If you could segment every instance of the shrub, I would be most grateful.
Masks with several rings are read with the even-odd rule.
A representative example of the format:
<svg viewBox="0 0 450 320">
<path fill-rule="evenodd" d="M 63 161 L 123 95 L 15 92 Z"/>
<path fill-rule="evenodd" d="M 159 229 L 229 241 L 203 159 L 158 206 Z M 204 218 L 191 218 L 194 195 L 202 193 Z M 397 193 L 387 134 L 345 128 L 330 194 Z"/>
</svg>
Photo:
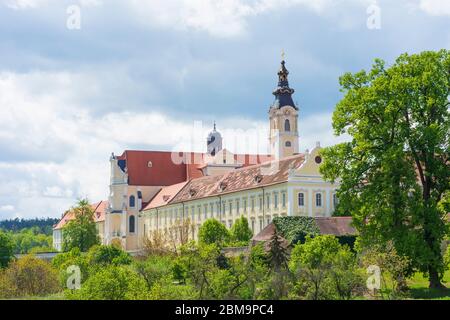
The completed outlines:
<svg viewBox="0 0 450 320">
<path fill-rule="evenodd" d="M 29 255 L 12 262 L 10 265 L 3 273 L 0 280 L 0 287 L 9 286 L 6 294 L 0 291 L 0 295 L 4 294 L 10 297 L 45 296 L 44 295 L 56 293 L 62 288 L 59 286 L 57 273 L 48 262 L 36 258 L 30 255 Z"/>
<path fill-rule="evenodd" d="M 129 267 L 125 266 L 120 266 L 110 265 L 102 268 L 88 278 L 82 286 L 80 290 L 66 290 L 65 295 L 67 299 L 82 300 L 141 300 L 150 298 L 145 281 Z"/>
<path fill-rule="evenodd" d="M 357 269 L 356 258 L 347 245 L 342 246 L 335 236 L 325 235 L 312 238 L 308 236 L 304 244 L 297 244 L 292 251 L 289 267 L 296 277 L 294 296 L 301 298 L 316 300 L 327 299 L 351 299 L 354 295 L 358 293 L 362 286 L 362 280 Z"/>
<path fill-rule="evenodd" d="M 229 232 L 223 224 L 218 221 L 214 219 L 209 219 L 204 222 L 200 228 L 199 233 L 199 242 L 203 244 L 215 244 L 222 245 L 229 241 L 230 236 Z"/>
<path fill-rule="evenodd" d="M 132 260 L 131 256 L 126 252 L 120 248 L 112 245 L 97 245 L 90 248 L 87 254 L 87 260 L 90 265 L 98 265 L 102 266 L 110 264 L 117 265 L 127 265 L 131 264 Z"/>
<path fill-rule="evenodd" d="M 167 278 L 172 279 L 173 262 L 173 258 L 170 256 L 150 256 L 147 260 L 143 261 L 135 262 L 134 266 L 137 272 L 146 282 L 148 289 L 151 289 L 155 283 L 159 280 Z"/>
<path fill-rule="evenodd" d="M 247 245 L 248 243 L 251 239 L 253 235 L 252 231 L 249 227 L 248 220 L 243 216 L 240 217 L 235 223 L 232 227 L 230 233 L 231 231 L 231 240 L 236 243 Z"/>
<path fill-rule="evenodd" d="M 74 248 L 67 253 L 61 253 L 57 255 L 53 258 L 52 263 L 53 267 L 57 269 L 59 273 L 60 282 L 62 286 L 66 286 L 67 280 L 71 274 L 67 272 L 68 268 L 72 266 L 76 266 L 80 268 L 81 276 L 80 282 L 83 283 L 89 276 L 90 271 L 90 267 L 87 261 L 86 255 L 84 255 L 78 248 Z"/>
</svg>

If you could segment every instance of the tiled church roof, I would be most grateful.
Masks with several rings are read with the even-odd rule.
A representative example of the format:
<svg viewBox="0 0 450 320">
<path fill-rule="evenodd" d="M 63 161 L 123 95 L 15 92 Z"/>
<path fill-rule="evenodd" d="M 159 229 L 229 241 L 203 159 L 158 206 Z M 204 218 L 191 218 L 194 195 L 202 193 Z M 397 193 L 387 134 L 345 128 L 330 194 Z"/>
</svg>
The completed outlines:
<svg viewBox="0 0 450 320">
<path fill-rule="evenodd" d="M 301 154 L 285 158 L 279 161 L 272 161 L 231 171 L 225 174 L 216 176 L 207 176 L 191 180 L 173 197 L 172 201 L 161 204 L 157 197 L 149 203 L 146 209 L 154 208 L 168 204 L 178 203 L 186 201 L 221 195 L 244 190 L 258 188 L 275 184 L 286 182 L 291 168 L 298 168 L 305 160 L 305 156 Z"/>
<path fill-rule="evenodd" d="M 177 161 L 172 161 L 172 152 L 160 151 L 144 151 L 128 150 L 118 157 L 119 160 L 125 160 L 129 179 L 129 185 L 138 186 L 168 186 L 180 183 L 192 179 L 199 178 L 203 176 L 201 169 L 205 166 L 208 155 L 203 153 L 174 153 L 174 157 Z M 271 157 L 267 155 L 260 156 L 247 154 L 241 155 L 234 155 L 234 159 L 244 166 L 244 167 L 260 163 L 265 160 Z"/>
</svg>

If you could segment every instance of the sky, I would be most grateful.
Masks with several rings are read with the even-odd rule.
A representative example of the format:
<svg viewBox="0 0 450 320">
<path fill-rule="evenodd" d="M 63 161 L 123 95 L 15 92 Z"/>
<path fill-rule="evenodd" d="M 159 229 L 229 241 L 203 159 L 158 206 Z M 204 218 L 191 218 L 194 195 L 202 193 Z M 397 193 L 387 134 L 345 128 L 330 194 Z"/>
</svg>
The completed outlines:
<svg viewBox="0 0 450 320">
<path fill-rule="evenodd" d="M 59 217 L 80 198 L 86 197 L 92 201 L 107 199 L 109 179 L 109 157 L 112 152 L 119 154 L 128 149 L 202 151 L 205 147 L 205 138 L 214 120 L 225 138 L 225 145 L 233 151 L 243 151 L 233 142 L 240 133 L 252 130 L 268 130 L 268 109 L 273 101 L 281 55 L 284 49 L 290 84 L 296 91 L 294 98 L 299 107 L 300 150 L 311 149 L 318 140 L 325 146 L 337 143 L 346 137 L 334 137 L 332 127 L 332 111 L 342 97 L 338 78 L 345 73 L 369 69 L 376 57 L 392 63 L 399 54 L 450 48 L 450 1 L 444 0 L 141 0 L 0 0 L 0 181 L 0 218 Z"/>
</svg>

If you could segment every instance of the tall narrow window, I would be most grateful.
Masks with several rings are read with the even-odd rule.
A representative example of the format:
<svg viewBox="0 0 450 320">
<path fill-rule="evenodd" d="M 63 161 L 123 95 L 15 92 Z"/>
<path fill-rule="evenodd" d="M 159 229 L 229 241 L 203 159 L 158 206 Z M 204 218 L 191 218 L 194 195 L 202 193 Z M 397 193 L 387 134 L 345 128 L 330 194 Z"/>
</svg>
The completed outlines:
<svg viewBox="0 0 450 320">
<path fill-rule="evenodd" d="M 333 207 L 336 208 L 338 204 L 338 201 L 337 194 L 333 194 Z"/>
<path fill-rule="evenodd" d="M 285 121 L 285 130 L 286 132 L 290 132 L 291 130 L 290 122 L 287 118 Z"/>
<path fill-rule="evenodd" d="M 276 192 L 274 195 L 274 206 L 276 210 L 278 207 L 278 195 Z"/>
<path fill-rule="evenodd" d="M 316 193 L 316 207 L 321 207 L 322 205 L 322 194 L 320 193 Z"/>
<path fill-rule="evenodd" d="M 304 193 L 299 193 L 298 196 L 298 205 L 301 207 L 305 206 L 304 205 Z"/>
<path fill-rule="evenodd" d="M 132 208 L 136 207 L 135 206 L 135 197 L 133 194 L 131 197 L 130 195 L 129 202 L 129 206 Z"/>
<path fill-rule="evenodd" d="M 135 216 L 133 215 L 132 214 L 129 218 L 129 233 L 135 233 Z"/>
<path fill-rule="evenodd" d="M 285 208 L 286 206 L 286 193 L 282 193 L 282 207 Z"/>
</svg>

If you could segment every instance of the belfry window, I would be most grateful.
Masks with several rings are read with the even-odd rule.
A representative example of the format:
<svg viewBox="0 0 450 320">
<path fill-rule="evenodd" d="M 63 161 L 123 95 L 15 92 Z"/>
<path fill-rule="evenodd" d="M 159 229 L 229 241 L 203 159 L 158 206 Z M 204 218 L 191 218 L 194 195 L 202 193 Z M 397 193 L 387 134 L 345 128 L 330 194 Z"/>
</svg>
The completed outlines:
<svg viewBox="0 0 450 320">
<path fill-rule="evenodd" d="M 290 122 L 287 118 L 285 121 L 285 130 L 286 132 L 290 132 L 291 130 Z"/>
<path fill-rule="evenodd" d="M 131 197 L 130 195 L 129 202 L 129 206 L 132 208 L 136 207 L 135 206 L 135 197 L 133 194 Z"/>
<path fill-rule="evenodd" d="M 287 147 L 291 147 L 292 145 L 290 141 L 286 141 L 285 146 Z"/>
<path fill-rule="evenodd" d="M 129 233 L 135 233 L 135 216 L 133 215 L 132 214 L 129 218 Z"/>
</svg>

